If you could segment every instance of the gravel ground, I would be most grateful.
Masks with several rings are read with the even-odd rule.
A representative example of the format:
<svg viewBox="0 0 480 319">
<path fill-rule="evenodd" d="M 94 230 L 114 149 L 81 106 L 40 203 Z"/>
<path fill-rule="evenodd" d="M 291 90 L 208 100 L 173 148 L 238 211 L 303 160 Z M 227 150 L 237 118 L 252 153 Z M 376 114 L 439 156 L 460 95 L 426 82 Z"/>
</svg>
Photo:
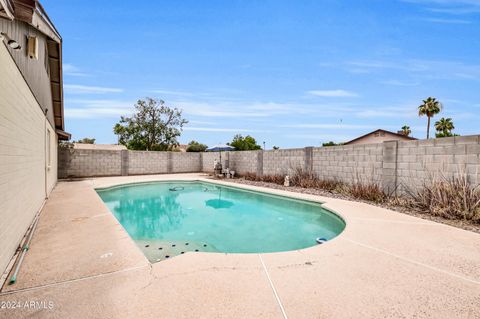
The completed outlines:
<svg viewBox="0 0 480 319">
<path fill-rule="evenodd" d="M 459 228 L 469 231 L 475 232 L 480 234 L 480 224 L 476 224 L 468 221 L 458 220 L 452 220 L 437 216 L 433 216 L 427 213 L 413 209 L 413 208 L 401 206 L 390 203 L 378 203 L 356 199 L 344 194 L 326 191 L 325 190 L 296 187 L 286 187 L 278 184 L 246 180 L 242 178 L 236 178 L 234 179 L 224 179 L 221 181 L 227 182 L 257 186 L 293 192 L 302 193 L 321 196 L 335 198 L 367 203 L 369 204 L 386 208 L 399 212 L 427 220 L 429 220 Z"/>
</svg>

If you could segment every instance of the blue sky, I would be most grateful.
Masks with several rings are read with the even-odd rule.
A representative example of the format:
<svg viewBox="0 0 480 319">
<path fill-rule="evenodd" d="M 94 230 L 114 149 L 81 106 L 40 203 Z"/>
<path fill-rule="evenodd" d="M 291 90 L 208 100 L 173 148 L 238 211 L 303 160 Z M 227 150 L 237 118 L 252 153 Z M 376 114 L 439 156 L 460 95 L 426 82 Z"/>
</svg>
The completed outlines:
<svg viewBox="0 0 480 319">
<path fill-rule="evenodd" d="M 112 128 L 121 115 L 129 115 L 136 100 L 146 96 L 161 98 L 169 105 L 183 109 L 185 118 L 190 121 L 180 139 L 182 144 L 194 139 L 209 145 L 228 142 L 236 134 L 251 135 L 270 148 L 274 145 L 285 147 L 317 146 L 326 141 L 342 142 L 378 128 L 396 131 L 406 124 L 410 126 L 415 137 L 426 137 L 426 118 L 418 118 L 416 108 L 424 97 L 435 96 L 444 104 L 443 116 L 453 118 L 457 134 L 480 134 L 480 0 L 381 0 L 343 1 L 339 0 L 307 1 L 254 0 L 248 1 L 95 1 L 91 0 L 77 1 L 43 0 L 43 4 L 63 37 L 64 79 L 66 128 L 75 138 L 94 137 L 98 143 L 116 143 Z"/>
</svg>

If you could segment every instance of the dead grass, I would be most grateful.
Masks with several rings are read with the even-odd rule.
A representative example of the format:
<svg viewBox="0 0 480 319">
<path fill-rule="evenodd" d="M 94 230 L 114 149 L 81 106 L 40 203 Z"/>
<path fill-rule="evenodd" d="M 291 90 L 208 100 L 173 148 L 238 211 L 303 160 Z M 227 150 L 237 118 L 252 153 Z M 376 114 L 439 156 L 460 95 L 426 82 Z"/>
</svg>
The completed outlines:
<svg viewBox="0 0 480 319">
<path fill-rule="evenodd" d="M 471 223 L 480 224 L 480 187 L 469 182 L 467 174 L 459 172 L 453 177 L 446 177 L 442 173 L 432 174 L 425 181 L 416 191 L 407 191 L 406 196 L 396 196 L 392 193 L 385 193 L 378 182 L 362 180 L 358 175 L 352 177 L 353 183 L 344 183 L 337 180 L 319 178 L 315 173 L 296 168 L 290 178 L 290 185 L 299 188 L 321 190 L 355 199 L 381 204 L 415 210 L 416 212 L 452 220 L 463 220 Z M 258 176 L 252 173 L 248 173 L 243 176 L 246 180 L 284 185 L 284 175 L 272 175 Z"/>
<path fill-rule="evenodd" d="M 240 176 L 242 177 L 246 180 L 263 182 L 272 183 L 280 185 L 283 185 L 284 181 L 284 176 L 280 175 L 267 175 L 259 176 L 253 173 L 247 173 L 243 175 Z"/>
<path fill-rule="evenodd" d="M 412 199 L 411 204 L 415 207 L 427 213 L 449 219 L 458 219 L 469 220 L 480 224 L 480 186 L 474 186 L 468 180 L 467 174 L 463 172 L 459 172 L 453 177 L 447 177 L 440 173 L 430 176 L 423 184 L 419 191 L 409 192 Z"/>
<path fill-rule="evenodd" d="M 324 190 L 329 192 L 342 194 L 356 199 L 360 199 L 379 203 L 384 202 L 390 197 L 383 192 L 379 184 L 362 180 L 359 178 L 354 178 L 355 182 L 350 184 L 343 183 L 334 179 L 323 179 L 318 177 L 315 173 L 298 168 L 296 168 L 290 178 L 290 185 L 303 188 Z M 258 176 L 253 173 L 247 173 L 243 176 L 245 180 L 278 184 L 279 185 L 283 185 L 285 176 L 281 175 L 270 175 Z"/>
<path fill-rule="evenodd" d="M 291 185 L 300 187 L 305 188 L 323 189 L 331 192 L 335 190 L 341 186 L 341 184 L 339 181 L 331 179 L 320 179 L 316 174 L 312 172 L 306 171 L 300 168 L 296 168 L 294 172 L 290 179 Z"/>
</svg>

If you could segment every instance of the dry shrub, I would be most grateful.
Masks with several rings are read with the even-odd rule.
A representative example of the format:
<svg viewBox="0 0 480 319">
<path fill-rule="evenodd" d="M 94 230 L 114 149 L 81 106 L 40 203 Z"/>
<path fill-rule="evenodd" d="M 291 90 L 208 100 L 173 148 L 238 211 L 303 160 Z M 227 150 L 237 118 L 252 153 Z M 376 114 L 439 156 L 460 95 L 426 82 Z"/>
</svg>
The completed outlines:
<svg viewBox="0 0 480 319">
<path fill-rule="evenodd" d="M 302 168 L 297 168 L 294 172 L 290 179 L 291 185 L 300 187 L 305 188 L 310 188 L 321 189 L 329 191 L 333 191 L 338 188 L 341 184 L 339 181 L 330 179 L 320 179 L 315 173 L 301 169 Z"/>
<path fill-rule="evenodd" d="M 423 211 L 436 216 L 440 216 L 449 219 L 459 219 L 470 220 L 476 222 L 480 222 L 480 185 L 476 186 L 469 182 L 467 174 L 461 172 L 449 178 L 440 173 L 434 176 L 430 175 L 419 190 L 415 192 L 409 192 L 413 200 L 413 205 Z"/>
<path fill-rule="evenodd" d="M 256 174 L 254 173 L 250 173 L 248 172 L 246 173 L 241 176 L 238 173 L 237 175 L 238 177 L 242 177 L 246 180 L 254 181 L 258 181 L 258 178 Z"/>
<path fill-rule="evenodd" d="M 284 176 L 280 175 L 265 175 L 261 177 L 263 182 L 273 183 L 281 185 L 285 184 L 284 183 Z"/>
<path fill-rule="evenodd" d="M 267 175 L 259 176 L 254 173 L 246 173 L 242 175 L 245 180 L 264 182 L 279 184 L 279 185 L 283 185 L 284 181 L 284 176 L 280 175 Z"/>
<path fill-rule="evenodd" d="M 390 196 L 383 191 L 381 186 L 377 183 L 374 182 L 356 181 L 350 184 L 346 184 L 341 188 L 345 194 L 357 199 L 360 199 L 380 203 L 384 202 L 388 200 Z"/>
</svg>

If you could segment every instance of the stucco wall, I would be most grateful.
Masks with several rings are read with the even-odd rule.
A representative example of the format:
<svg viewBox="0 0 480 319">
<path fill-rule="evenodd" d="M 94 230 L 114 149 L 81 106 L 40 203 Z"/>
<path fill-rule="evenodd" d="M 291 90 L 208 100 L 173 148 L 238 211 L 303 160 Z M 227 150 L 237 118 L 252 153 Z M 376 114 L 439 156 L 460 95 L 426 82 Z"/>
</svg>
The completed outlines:
<svg viewBox="0 0 480 319">
<path fill-rule="evenodd" d="M 40 106 L 30 90 L 3 43 L 0 43 L 0 244 L 0 271 L 4 270 L 33 219 L 46 197 L 54 186 L 57 178 L 57 156 L 56 152 L 57 138 L 55 131 L 45 117 Z M 49 148 L 50 150 L 50 164 L 48 169 L 46 161 Z M 47 128 L 50 132 L 50 145 L 46 146 L 47 139 Z"/>
</svg>

